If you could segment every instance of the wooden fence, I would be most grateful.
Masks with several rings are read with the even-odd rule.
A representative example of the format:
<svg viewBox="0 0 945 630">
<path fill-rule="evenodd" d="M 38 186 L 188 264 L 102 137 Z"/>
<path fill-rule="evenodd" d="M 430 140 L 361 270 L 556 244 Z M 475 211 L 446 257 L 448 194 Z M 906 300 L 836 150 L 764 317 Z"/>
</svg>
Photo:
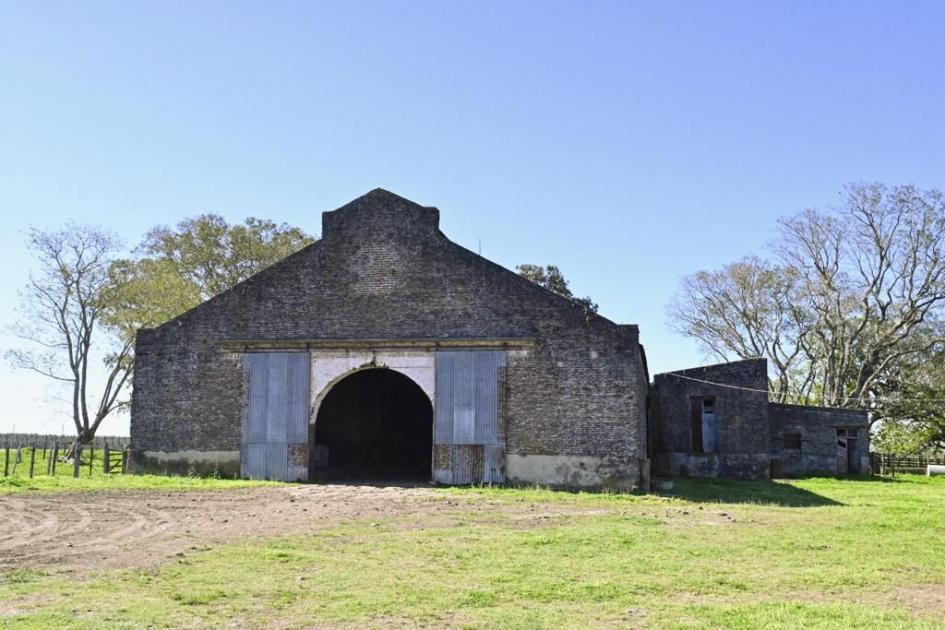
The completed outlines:
<svg viewBox="0 0 945 630">
<path fill-rule="evenodd" d="M 22 433 L 0 433 L 0 448 L 33 447 L 42 449 L 55 442 L 61 444 L 70 443 L 76 437 L 72 434 L 64 434 L 60 435 L 52 434 Z M 111 449 L 124 449 L 130 445 L 130 437 L 124 436 L 95 435 L 91 444 L 97 449 L 103 449 L 107 443 Z"/>
<path fill-rule="evenodd" d="M 4 477 L 26 477 L 67 475 L 71 472 L 72 476 L 93 475 L 96 470 L 104 474 L 126 473 L 128 468 L 128 457 L 130 453 L 127 438 L 120 438 L 113 442 L 104 436 L 100 442 L 82 446 L 70 457 L 70 451 L 74 439 L 70 437 L 54 436 L 43 440 L 26 440 L 22 443 L 11 442 L 0 445 L 0 471 Z"/>
<path fill-rule="evenodd" d="M 873 471 L 882 474 L 909 473 L 919 473 L 924 474 L 928 465 L 945 465 L 945 456 L 903 455 L 884 453 L 873 453 Z"/>
</svg>

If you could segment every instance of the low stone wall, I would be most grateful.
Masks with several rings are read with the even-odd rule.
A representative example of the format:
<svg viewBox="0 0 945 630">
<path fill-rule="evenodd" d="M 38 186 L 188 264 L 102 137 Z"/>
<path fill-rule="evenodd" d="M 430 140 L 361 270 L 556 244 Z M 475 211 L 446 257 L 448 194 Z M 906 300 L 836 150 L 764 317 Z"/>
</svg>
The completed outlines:
<svg viewBox="0 0 945 630">
<path fill-rule="evenodd" d="M 206 477 L 213 476 L 228 478 L 238 478 L 240 474 L 240 451 L 192 451 L 166 452 L 133 450 L 129 462 L 131 473 L 186 476 L 190 475 Z"/>
<path fill-rule="evenodd" d="M 556 455 L 524 455 L 508 453 L 506 457 L 506 469 L 507 479 L 513 483 L 524 483 L 576 488 L 613 488 L 649 490 L 649 461 L 633 458 Z"/>
<path fill-rule="evenodd" d="M 717 477 L 750 479 L 765 478 L 769 477 L 770 459 L 767 454 L 748 453 L 740 454 L 700 454 L 678 453 L 660 453 L 656 455 L 655 466 L 657 473 L 663 476 L 680 477 Z"/>
</svg>

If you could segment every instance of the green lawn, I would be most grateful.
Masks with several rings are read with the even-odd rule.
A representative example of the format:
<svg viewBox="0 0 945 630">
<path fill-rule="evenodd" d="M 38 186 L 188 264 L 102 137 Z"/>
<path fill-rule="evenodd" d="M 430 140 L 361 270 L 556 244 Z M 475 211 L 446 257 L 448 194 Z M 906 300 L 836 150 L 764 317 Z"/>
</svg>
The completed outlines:
<svg viewBox="0 0 945 630">
<path fill-rule="evenodd" d="M 419 517 L 356 521 L 328 532 L 229 545 L 195 552 L 155 570 L 102 573 L 80 580 L 22 570 L 7 573 L 0 587 L 0 626 L 21 627 L 350 627 L 423 626 L 507 627 L 800 628 L 941 628 L 945 614 L 945 480 L 903 475 L 896 480 L 812 479 L 776 483 L 677 481 L 675 490 L 662 496 L 554 492 L 540 489 L 444 489 L 437 492 L 454 503 L 448 518 L 425 520 Z"/>
<path fill-rule="evenodd" d="M 274 485 L 269 482 L 207 478 L 192 476 L 123 475 L 118 473 L 104 474 L 103 451 L 97 448 L 90 461 L 88 449 L 83 455 L 78 478 L 73 478 L 74 470 L 72 463 L 57 461 L 55 474 L 50 474 L 48 457 L 52 456 L 50 450 L 36 449 L 33 465 L 33 478 L 30 477 L 31 449 L 25 448 L 21 451 L 19 463 L 14 466 L 16 449 L 10 449 L 8 456 L 5 449 L 0 449 L 0 496 L 5 494 L 35 491 L 61 491 L 123 489 L 207 489 L 243 487 L 253 485 Z M 121 471 L 118 466 L 114 470 Z"/>
</svg>

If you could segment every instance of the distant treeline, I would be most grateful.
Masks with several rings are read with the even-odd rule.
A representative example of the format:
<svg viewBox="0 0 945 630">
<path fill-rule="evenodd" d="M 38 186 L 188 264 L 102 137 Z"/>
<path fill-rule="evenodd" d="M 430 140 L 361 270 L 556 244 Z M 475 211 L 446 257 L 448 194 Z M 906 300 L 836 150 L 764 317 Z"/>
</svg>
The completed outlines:
<svg viewBox="0 0 945 630">
<path fill-rule="evenodd" d="M 21 447 L 50 448 L 57 442 L 61 447 L 73 443 L 75 435 L 62 435 L 27 433 L 0 433 L 0 448 L 17 448 Z M 121 450 L 127 447 L 130 443 L 130 436 L 102 436 L 96 435 L 93 439 L 92 446 L 97 449 L 103 448 L 107 444 L 110 449 Z"/>
</svg>

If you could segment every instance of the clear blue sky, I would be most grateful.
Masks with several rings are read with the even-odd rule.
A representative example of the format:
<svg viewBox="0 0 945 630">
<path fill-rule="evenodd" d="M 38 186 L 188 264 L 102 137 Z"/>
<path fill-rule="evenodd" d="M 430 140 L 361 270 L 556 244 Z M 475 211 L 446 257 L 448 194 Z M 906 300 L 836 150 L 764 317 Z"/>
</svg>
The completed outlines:
<svg viewBox="0 0 945 630">
<path fill-rule="evenodd" d="M 31 263 L 21 243 L 27 226 L 53 227 L 72 219 L 114 229 L 131 245 L 152 225 L 212 210 L 234 221 L 253 214 L 318 231 L 321 214 L 377 186 L 441 209 L 443 230 L 450 237 L 508 267 L 524 262 L 559 264 L 578 294 L 595 297 L 603 314 L 619 322 L 639 324 L 653 372 L 695 365 L 703 359 L 695 345 L 668 330 L 663 312 L 682 275 L 764 250 L 776 218 L 809 206 L 830 207 L 847 181 L 870 180 L 945 188 L 945 3 L 939 2 L 386 2 L 5 2 L 0 5 L 0 240 L 6 271 L 0 278 L 1 323 L 8 324 Z M 1 430 L 57 430 L 69 419 L 43 380 L 0 366 Z M 126 417 L 105 423 L 106 433 L 126 433 Z"/>
</svg>

